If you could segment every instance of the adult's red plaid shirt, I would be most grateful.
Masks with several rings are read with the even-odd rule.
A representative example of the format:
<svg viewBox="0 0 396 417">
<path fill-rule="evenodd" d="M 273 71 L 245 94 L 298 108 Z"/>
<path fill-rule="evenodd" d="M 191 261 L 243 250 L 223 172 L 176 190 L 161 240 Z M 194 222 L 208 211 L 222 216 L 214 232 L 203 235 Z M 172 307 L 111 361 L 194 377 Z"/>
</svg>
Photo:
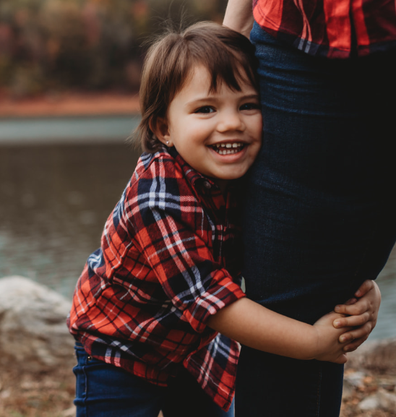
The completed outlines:
<svg viewBox="0 0 396 417">
<path fill-rule="evenodd" d="M 385 50 L 396 46 L 396 2 L 387 0 L 253 0 L 253 12 L 256 22 L 269 34 L 293 44 L 297 48 L 309 54 L 337 58 L 345 58 L 350 56 L 354 48 L 360 57 L 379 50 Z"/>
<path fill-rule="evenodd" d="M 222 308 L 244 296 L 238 279 L 240 252 L 237 209 L 231 192 L 225 198 L 215 184 L 194 170 L 172 148 L 169 152 L 164 149 L 156 154 L 142 154 L 135 171 L 120 200 L 106 222 L 100 248 L 89 257 L 83 272 L 76 286 L 68 324 L 71 332 L 91 356 L 124 369 L 154 384 L 165 386 L 169 377 L 176 375 L 179 367 L 184 366 L 219 406 L 227 410 L 232 402 L 239 351 L 237 343 L 205 326 L 208 318 Z"/>
</svg>

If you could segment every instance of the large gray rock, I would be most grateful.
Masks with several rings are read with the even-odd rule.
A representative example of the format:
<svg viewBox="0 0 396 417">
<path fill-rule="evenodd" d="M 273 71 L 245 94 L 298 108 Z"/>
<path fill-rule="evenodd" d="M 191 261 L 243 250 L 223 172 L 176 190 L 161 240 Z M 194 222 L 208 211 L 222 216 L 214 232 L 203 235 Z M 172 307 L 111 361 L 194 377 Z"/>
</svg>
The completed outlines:
<svg viewBox="0 0 396 417">
<path fill-rule="evenodd" d="M 396 410 L 396 397 L 395 393 L 391 393 L 381 388 L 377 392 L 369 396 L 359 403 L 359 409 L 363 411 L 373 410 L 380 409 L 387 411 L 392 411 Z"/>
<path fill-rule="evenodd" d="M 22 277 L 13 276 L 0 279 L 0 362 L 12 361 L 18 369 L 33 371 L 52 369 L 58 365 L 73 364 L 73 348 L 74 342 L 68 331 L 65 322 L 71 303 L 59 294 L 44 286 Z"/>
</svg>

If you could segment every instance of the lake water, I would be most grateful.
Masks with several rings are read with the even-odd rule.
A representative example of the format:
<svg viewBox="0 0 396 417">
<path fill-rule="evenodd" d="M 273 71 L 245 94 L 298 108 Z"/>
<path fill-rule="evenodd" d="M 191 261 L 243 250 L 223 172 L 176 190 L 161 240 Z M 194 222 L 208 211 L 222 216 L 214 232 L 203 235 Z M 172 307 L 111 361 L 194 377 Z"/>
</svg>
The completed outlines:
<svg viewBox="0 0 396 417">
<path fill-rule="evenodd" d="M 62 117 L 40 118 L 12 119 L 0 119 L 0 144 L 20 144 L 24 145 L 29 144 L 34 144 L 59 143 L 63 142 L 72 143 L 94 143 L 114 141 L 119 141 L 129 136 L 140 120 L 140 116 L 134 115 L 133 116 L 83 117 Z"/>
<path fill-rule="evenodd" d="M 28 120 L 0 120 L 0 276 L 21 275 L 42 283 L 70 298 L 77 279 L 89 254 L 99 246 L 101 232 L 105 221 L 121 194 L 134 169 L 139 154 L 124 142 L 136 125 L 138 118 L 108 118 Z M 394 250 L 384 270 L 378 279 L 383 298 L 378 325 L 369 339 L 396 337 L 396 251 Z"/>
</svg>

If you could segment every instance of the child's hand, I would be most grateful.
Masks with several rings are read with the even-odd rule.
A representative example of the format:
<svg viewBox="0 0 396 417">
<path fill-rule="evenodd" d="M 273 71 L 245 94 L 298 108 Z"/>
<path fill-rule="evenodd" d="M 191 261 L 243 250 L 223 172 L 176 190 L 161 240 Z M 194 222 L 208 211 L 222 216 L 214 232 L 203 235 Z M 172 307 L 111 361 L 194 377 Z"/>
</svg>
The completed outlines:
<svg viewBox="0 0 396 417">
<path fill-rule="evenodd" d="M 347 362 L 347 357 L 345 353 L 344 348 L 347 342 L 343 343 L 338 340 L 343 333 L 345 334 L 345 328 L 339 329 L 334 328 L 333 322 L 342 318 L 343 316 L 337 313 L 331 312 L 318 320 L 313 326 L 313 328 L 316 333 L 316 340 L 317 344 L 314 359 L 322 361 L 334 362 L 335 363 L 342 364 Z"/>
<path fill-rule="evenodd" d="M 333 324 L 335 328 L 353 327 L 353 329 L 344 333 L 340 337 L 340 342 L 347 343 L 344 347 L 344 351 L 348 352 L 356 350 L 368 337 L 375 326 L 377 321 L 378 313 L 381 301 L 381 294 L 378 286 L 374 281 L 366 280 L 360 287 L 355 294 L 356 298 L 349 300 L 344 304 L 335 306 L 335 312 L 349 316 L 336 319 Z"/>
</svg>

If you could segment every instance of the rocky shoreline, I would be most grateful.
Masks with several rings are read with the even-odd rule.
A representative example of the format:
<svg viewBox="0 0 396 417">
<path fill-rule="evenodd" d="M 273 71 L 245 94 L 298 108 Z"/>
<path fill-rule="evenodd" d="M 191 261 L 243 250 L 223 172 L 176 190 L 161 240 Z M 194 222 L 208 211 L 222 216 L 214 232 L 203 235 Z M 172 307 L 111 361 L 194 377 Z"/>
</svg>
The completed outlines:
<svg viewBox="0 0 396 417">
<path fill-rule="evenodd" d="M 43 286 L 21 277 L 8 277 L 0 279 L 0 417 L 73 417 L 76 413 L 73 405 L 74 391 L 74 376 L 71 371 L 75 361 L 73 353 L 73 342 L 65 325 L 65 319 L 70 307 L 70 302 L 58 294 Z M 345 371 L 343 399 L 341 417 L 396 417 L 396 339 L 386 339 L 380 341 L 368 342 L 357 351 L 350 354 Z"/>
</svg>

